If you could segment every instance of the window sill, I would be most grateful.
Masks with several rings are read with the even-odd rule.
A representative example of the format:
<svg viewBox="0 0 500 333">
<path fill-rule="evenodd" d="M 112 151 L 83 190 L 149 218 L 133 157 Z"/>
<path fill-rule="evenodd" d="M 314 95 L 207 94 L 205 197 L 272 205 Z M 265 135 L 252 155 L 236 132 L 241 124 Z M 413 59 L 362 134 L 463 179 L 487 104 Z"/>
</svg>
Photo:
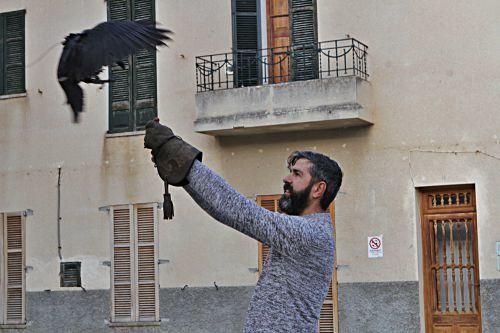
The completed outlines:
<svg viewBox="0 0 500 333">
<path fill-rule="evenodd" d="M 145 130 L 140 130 L 142 131 L 123 132 L 117 133 L 107 133 L 105 134 L 105 138 L 125 137 L 132 136 L 140 136 L 145 134 Z"/>
<path fill-rule="evenodd" d="M 27 328 L 28 324 L 27 323 L 25 324 L 0 324 L 0 329 L 23 329 Z"/>
<path fill-rule="evenodd" d="M 14 94 L 6 95 L 0 95 L 0 100 L 2 100 L 18 98 L 26 97 L 27 95 L 27 93 L 25 92 L 23 93 Z"/>
<path fill-rule="evenodd" d="M 142 327 L 159 326 L 161 325 L 161 321 L 153 321 L 151 322 L 109 322 L 109 327 Z"/>
</svg>

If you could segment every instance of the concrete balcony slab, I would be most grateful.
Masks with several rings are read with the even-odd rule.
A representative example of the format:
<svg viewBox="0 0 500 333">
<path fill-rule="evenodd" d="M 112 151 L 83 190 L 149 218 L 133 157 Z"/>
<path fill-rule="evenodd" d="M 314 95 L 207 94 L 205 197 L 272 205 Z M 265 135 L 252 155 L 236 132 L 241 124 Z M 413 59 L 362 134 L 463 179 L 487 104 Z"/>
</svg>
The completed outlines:
<svg viewBox="0 0 500 333">
<path fill-rule="evenodd" d="M 201 92 L 196 94 L 196 105 L 197 117 L 194 124 L 196 132 L 217 136 L 248 135 L 268 133 L 343 128 L 361 126 L 367 126 L 373 124 L 371 91 L 369 82 L 360 78 L 354 76 L 350 77 L 340 77 L 282 83 L 278 84 L 246 87 L 224 90 Z"/>
</svg>

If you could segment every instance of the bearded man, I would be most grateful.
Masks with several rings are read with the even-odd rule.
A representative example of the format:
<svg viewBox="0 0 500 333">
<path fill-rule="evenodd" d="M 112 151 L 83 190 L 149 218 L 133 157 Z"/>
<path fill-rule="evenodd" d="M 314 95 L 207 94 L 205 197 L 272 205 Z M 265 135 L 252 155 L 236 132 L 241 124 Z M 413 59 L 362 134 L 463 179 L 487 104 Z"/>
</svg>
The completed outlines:
<svg viewBox="0 0 500 333">
<path fill-rule="evenodd" d="M 309 333 L 316 332 L 321 308 L 329 287 L 333 270 L 335 246 L 331 221 L 327 208 L 334 199 L 342 183 L 342 171 L 336 162 L 324 155 L 315 152 L 305 151 L 291 153 L 287 161 L 289 172 L 284 178 L 284 193 L 279 201 L 280 210 L 285 214 L 275 213 L 258 206 L 236 191 L 218 175 L 201 162 L 201 152 L 173 134 L 172 129 L 160 124 L 158 120 L 146 124 L 145 147 L 150 149 L 160 177 L 171 185 L 182 186 L 201 208 L 218 221 L 245 234 L 269 246 L 270 251 L 257 284 L 248 309 L 244 330 L 248 333 L 259 332 L 300 332 Z"/>
</svg>

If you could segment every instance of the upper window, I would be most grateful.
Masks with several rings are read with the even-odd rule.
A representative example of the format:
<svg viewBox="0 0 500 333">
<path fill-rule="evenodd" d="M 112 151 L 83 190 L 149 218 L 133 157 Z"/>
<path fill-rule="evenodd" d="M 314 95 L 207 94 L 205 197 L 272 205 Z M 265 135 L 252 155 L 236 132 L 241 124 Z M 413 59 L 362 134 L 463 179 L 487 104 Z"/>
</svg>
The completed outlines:
<svg viewBox="0 0 500 333">
<path fill-rule="evenodd" d="M 109 90 L 109 132 L 112 133 L 136 131 L 143 130 L 146 123 L 157 116 L 157 90 L 156 67 L 156 51 L 143 50 L 122 60 L 125 65 L 125 70 L 117 65 L 110 67 L 110 77 L 112 81 Z M 107 0 L 108 20 L 147 20 L 155 23 L 155 0 Z"/>
<path fill-rule="evenodd" d="M 8 95 L 21 93 L 25 93 L 25 10 L 1 13 L 0 14 L 0 95 Z"/>
<path fill-rule="evenodd" d="M 262 4 L 260 0 L 232 0 L 233 26 L 233 54 L 236 70 L 234 74 L 236 86 L 248 86 L 260 84 L 264 81 L 271 83 L 313 79 L 318 78 L 318 49 L 316 0 L 265 0 L 265 19 L 260 16 Z"/>
</svg>

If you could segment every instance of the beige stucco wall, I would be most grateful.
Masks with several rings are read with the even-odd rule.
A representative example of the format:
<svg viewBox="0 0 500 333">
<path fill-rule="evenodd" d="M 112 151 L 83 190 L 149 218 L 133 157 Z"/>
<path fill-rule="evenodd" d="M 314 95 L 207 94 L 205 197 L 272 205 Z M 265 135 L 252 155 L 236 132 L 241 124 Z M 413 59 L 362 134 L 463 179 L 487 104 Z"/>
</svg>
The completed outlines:
<svg viewBox="0 0 500 333">
<path fill-rule="evenodd" d="M 397 207 L 372 221 L 373 225 L 385 224 L 390 228 L 397 227 L 394 223 L 388 224 L 384 220 L 401 219 L 403 225 L 416 223 L 414 193 L 410 188 L 416 186 L 468 183 L 476 183 L 481 278 L 500 278 L 500 272 L 496 271 L 494 242 L 500 238 L 500 226 L 497 221 L 500 210 L 494 199 L 499 188 L 500 122 L 497 112 L 499 103 L 500 71 L 498 60 L 500 50 L 494 41 L 500 33 L 500 25 L 495 17 L 500 9 L 500 4 L 494 0 L 477 3 L 462 1 L 389 1 L 385 2 L 351 1 L 347 3 L 339 1 L 330 2 L 318 0 L 320 39 L 332 30 L 334 39 L 341 33 L 348 33 L 369 44 L 371 81 L 374 91 L 375 125 L 366 138 L 366 147 L 370 147 L 368 156 L 364 157 L 367 173 L 373 162 L 367 159 L 375 153 L 375 177 L 370 184 L 372 188 L 385 188 L 376 195 L 379 202 L 390 201 Z M 416 257 L 415 232 L 409 233 L 411 229 L 418 230 L 419 224 L 407 228 L 407 232 L 394 232 L 392 238 L 398 242 L 396 255 L 403 260 L 393 260 L 402 271 L 401 278 L 414 276 L 415 260 L 408 260 Z M 378 269 L 373 265 L 367 264 L 366 271 Z M 415 150 L 439 151 L 443 153 L 420 152 Z M 413 181 L 410 186 L 410 167 Z M 471 153 L 478 150 L 484 153 Z M 496 159 L 485 154 L 495 155 Z M 447 152 L 465 152 L 456 154 Z"/>
<path fill-rule="evenodd" d="M 71 113 L 56 79 L 57 62 L 62 48 L 59 44 L 67 34 L 89 28 L 106 19 L 106 3 L 102 1 L 54 1 L 2 1 L 0 11 L 26 9 L 26 97 L 0 100 L 0 209 L 7 212 L 32 208 L 35 214 L 27 219 L 27 265 L 34 267 L 27 275 L 27 286 L 29 290 L 59 289 L 57 243 L 57 191 L 58 167 L 61 166 L 61 234 L 63 260 L 81 260 L 83 284 L 87 288 L 109 288 L 109 268 L 100 263 L 110 259 L 109 218 L 105 212 L 99 212 L 98 208 L 106 205 L 145 202 L 157 202 L 162 200 L 163 188 L 149 159 L 149 153 L 143 149 L 143 135 L 119 137 L 106 137 L 108 98 L 107 87 L 85 86 L 85 112 L 79 125 L 71 124 Z M 213 147 L 214 138 L 192 132 L 194 117 L 194 57 L 213 48 L 224 49 L 230 44 L 230 9 L 222 2 L 205 7 L 193 2 L 179 3 L 156 1 L 157 20 L 176 33 L 169 48 L 163 48 L 158 55 L 158 74 L 159 116 L 164 121 L 172 125 L 178 133 L 204 151 L 206 162 L 216 170 L 220 165 L 217 149 Z M 256 275 L 247 269 L 257 266 L 255 242 L 215 222 L 206 222 L 207 216 L 189 200 L 183 190 L 173 189 L 176 217 L 174 221 L 160 221 L 160 258 L 169 259 L 170 263 L 160 266 L 160 282 L 162 287 L 210 285 L 215 281 L 220 285 L 247 285 L 255 283 Z M 212 39 L 197 33 L 210 25 Z"/>
<path fill-rule="evenodd" d="M 477 199 L 481 278 L 500 278 L 496 270 L 495 241 L 500 239 L 499 209 L 496 200 L 500 186 L 499 160 L 487 155 L 500 156 L 500 124 L 496 108 L 499 103 L 500 69 L 497 65 L 500 49 L 495 44 L 500 28 L 496 15 L 500 8 L 496 1 L 483 1 L 480 6 L 463 1 L 340 1 L 318 0 L 319 40 L 342 38 L 347 33 L 368 45 L 370 82 L 373 90 L 374 126 L 364 128 L 242 137 L 218 138 L 194 133 L 195 105 L 195 56 L 229 51 L 231 46 L 231 1 L 156 1 L 157 20 L 175 32 L 173 44 L 158 53 L 158 74 L 159 116 L 180 135 L 204 151 L 204 160 L 246 196 L 281 193 L 287 155 L 295 149 L 311 149 L 326 153 L 340 162 L 345 174 L 344 183 L 336 203 L 339 282 L 417 280 L 419 255 L 417 193 L 414 187 L 475 182 Z M 87 111 L 78 125 L 70 123 L 71 115 L 55 76 L 60 46 L 49 51 L 45 57 L 38 59 L 50 47 L 61 41 L 67 33 L 80 31 L 106 19 L 106 2 L 99 0 L 5 0 L 0 3 L 0 12 L 26 8 L 27 97 L 0 101 L 0 211 L 33 209 L 35 214 L 27 219 L 27 265 L 33 266 L 27 277 L 28 290 L 58 289 L 57 224 L 57 170 L 62 167 L 62 252 L 65 260 L 82 260 L 82 275 L 85 288 L 108 288 L 109 268 L 100 264 L 110 256 L 108 215 L 97 208 L 105 205 L 162 200 L 162 186 L 142 145 L 143 135 L 107 138 L 107 87 L 89 86 L 85 88 Z M 210 286 L 215 280 L 220 285 L 246 285 L 255 283 L 256 275 L 247 269 L 257 266 L 257 243 L 211 220 L 179 189 L 173 189 L 176 216 L 174 221 L 160 221 L 160 257 L 171 262 L 160 266 L 161 287 Z M 384 259 L 367 259 L 366 236 L 384 234 Z"/>
</svg>

